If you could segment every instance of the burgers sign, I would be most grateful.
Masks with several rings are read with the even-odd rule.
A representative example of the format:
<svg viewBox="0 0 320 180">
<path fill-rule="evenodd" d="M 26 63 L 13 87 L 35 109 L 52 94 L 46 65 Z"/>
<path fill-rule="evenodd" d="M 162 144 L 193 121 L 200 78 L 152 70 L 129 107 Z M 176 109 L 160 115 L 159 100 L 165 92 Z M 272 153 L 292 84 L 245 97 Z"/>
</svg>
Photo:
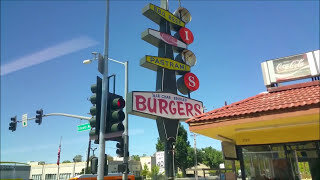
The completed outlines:
<svg viewBox="0 0 320 180">
<path fill-rule="evenodd" d="M 203 105 L 201 101 L 194 100 L 192 99 L 186 98 L 182 96 L 169 93 L 155 92 L 132 92 L 128 94 L 127 105 L 127 112 L 131 114 L 142 116 L 148 118 L 156 119 L 157 116 L 173 119 L 185 120 L 203 113 Z"/>
</svg>

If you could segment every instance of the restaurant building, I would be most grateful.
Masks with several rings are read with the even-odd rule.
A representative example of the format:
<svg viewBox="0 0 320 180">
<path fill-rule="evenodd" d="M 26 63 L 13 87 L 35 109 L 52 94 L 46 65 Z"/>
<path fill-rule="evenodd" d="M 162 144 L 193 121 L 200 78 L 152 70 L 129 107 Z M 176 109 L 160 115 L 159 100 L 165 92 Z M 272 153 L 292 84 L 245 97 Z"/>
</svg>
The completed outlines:
<svg viewBox="0 0 320 180">
<path fill-rule="evenodd" d="M 320 95 L 319 50 L 306 53 L 278 59 L 266 61 L 261 64 L 265 83 L 267 91 L 240 101 L 222 107 L 192 118 L 186 121 L 189 125 L 190 131 L 222 141 L 222 149 L 226 160 L 239 160 L 241 169 L 241 173 L 242 179 L 301 179 L 302 170 L 309 171 L 311 179 L 320 179 Z M 304 82 L 284 85 L 284 81 L 290 81 L 308 78 Z"/>
</svg>

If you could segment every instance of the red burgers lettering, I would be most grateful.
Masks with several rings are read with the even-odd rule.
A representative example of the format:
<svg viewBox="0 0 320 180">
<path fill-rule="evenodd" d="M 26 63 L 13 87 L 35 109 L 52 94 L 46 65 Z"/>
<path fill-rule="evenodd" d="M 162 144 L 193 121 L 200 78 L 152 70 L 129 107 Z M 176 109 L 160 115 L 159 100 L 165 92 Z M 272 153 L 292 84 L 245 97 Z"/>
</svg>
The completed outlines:
<svg viewBox="0 0 320 180">
<path fill-rule="evenodd" d="M 177 102 L 178 110 L 178 114 L 180 115 L 184 115 L 186 114 L 182 111 L 184 110 L 181 105 L 184 103 L 179 101 Z"/>
<path fill-rule="evenodd" d="M 137 95 L 135 96 L 136 100 L 136 106 L 137 110 L 141 111 L 145 111 L 146 109 L 146 104 L 145 106 L 146 101 L 145 97 L 140 95 Z"/>
<path fill-rule="evenodd" d="M 168 113 L 166 109 L 168 105 L 168 102 L 167 101 L 162 99 L 158 99 L 159 103 L 159 110 L 162 115 L 162 113 L 164 110 L 167 115 Z"/>
</svg>

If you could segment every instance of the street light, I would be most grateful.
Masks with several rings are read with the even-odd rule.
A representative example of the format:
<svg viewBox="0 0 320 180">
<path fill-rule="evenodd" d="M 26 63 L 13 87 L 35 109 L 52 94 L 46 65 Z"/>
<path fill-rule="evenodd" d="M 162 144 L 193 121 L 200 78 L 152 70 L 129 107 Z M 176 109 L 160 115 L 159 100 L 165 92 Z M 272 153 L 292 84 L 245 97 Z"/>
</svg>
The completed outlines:
<svg viewBox="0 0 320 180">
<path fill-rule="evenodd" d="M 86 59 L 88 60 L 84 60 L 83 63 L 84 64 L 89 64 L 93 61 L 90 59 Z"/>
</svg>

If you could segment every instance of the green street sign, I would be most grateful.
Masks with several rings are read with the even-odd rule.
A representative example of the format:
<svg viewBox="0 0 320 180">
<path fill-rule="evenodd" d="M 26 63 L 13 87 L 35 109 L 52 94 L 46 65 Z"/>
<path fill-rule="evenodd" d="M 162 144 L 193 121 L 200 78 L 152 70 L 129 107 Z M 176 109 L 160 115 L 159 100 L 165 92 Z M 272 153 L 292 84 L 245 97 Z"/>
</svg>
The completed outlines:
<svg viewBox="0 0 320 180">
<path fill-rule="evenodd" d="M 88 124 L 82 124 L 77 126 L 79 132 L 84 131 L 90 130 L 91 128 L 90 123 L 86 123 Z"/>
</svg>

